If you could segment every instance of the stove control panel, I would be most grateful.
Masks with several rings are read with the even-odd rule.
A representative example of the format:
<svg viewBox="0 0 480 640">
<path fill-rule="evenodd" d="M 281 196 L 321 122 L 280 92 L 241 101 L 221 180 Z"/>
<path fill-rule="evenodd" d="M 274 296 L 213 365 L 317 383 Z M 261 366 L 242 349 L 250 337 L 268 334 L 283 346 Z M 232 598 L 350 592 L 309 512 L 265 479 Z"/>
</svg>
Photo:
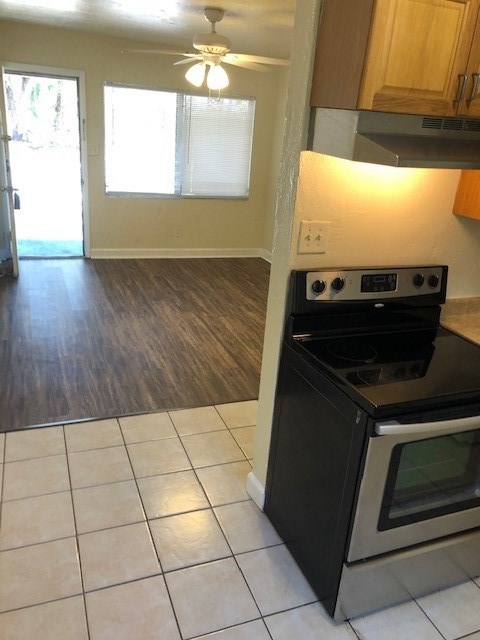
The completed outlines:
<svg viewBox="0 0 480 640">
<path fill-rule="evenodd" d="M 328 300 L 349 301 L 358 301 L 372 299 L 387 299 L 427 295 L 440 293 L 446 272 L 443 266 L 424 266 L 419 267 L 384 268 L 372 269 L 348 269 L 321 271 L 310 271 L 306 273 L 306 299 L 318 301 Z"/>
</svg>

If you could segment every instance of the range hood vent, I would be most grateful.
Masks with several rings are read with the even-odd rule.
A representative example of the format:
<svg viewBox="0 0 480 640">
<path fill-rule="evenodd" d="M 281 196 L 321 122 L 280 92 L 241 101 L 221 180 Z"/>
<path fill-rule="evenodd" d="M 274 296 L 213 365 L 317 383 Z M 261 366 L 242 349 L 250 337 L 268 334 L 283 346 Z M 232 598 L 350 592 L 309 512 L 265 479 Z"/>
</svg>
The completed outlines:
<svg viewBox="0 0 480 640">
<path fill-rule="evenodd" d="M 480 131 L 480 120 L 470 119 L 452 118 L 422 117 L 422 128 L 442 130 L 471 131 Z"/>
<path fill-rule="evenodd" d="M 312 109 L 312 115 L 308 148 L 313 151 L 357 161 L 403 167 L 475 169 L 480 168 L 480 119 L 407 115 L 365 111 L 355 111 L 320 108 Z"/>
</svg>

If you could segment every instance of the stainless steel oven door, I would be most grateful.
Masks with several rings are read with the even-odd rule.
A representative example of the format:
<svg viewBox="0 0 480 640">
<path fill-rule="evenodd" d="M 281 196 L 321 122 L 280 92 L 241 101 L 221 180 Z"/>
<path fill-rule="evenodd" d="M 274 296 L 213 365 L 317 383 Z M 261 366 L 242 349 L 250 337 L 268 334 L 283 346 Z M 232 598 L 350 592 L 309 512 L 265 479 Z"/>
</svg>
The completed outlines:
<svg viewBox="0 0 480 640">
<path fill-rule="evenodd" d="M 363 476 L 361 482 L 347 559 L 350 562 L 371 557 L 480 526 L 480 416 L 416 424 L 401 424 L 395 421 L 376 423 L 374 436 L 369 439 Z"/>
</svg>

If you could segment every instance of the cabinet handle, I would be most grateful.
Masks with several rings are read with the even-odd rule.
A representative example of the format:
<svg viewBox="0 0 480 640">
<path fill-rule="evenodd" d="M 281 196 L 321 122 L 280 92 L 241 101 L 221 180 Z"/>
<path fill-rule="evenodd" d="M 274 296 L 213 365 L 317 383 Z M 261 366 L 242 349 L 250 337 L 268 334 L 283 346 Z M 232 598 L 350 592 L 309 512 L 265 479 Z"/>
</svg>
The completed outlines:
<svg viewBox="0 0 480 640">
<path fill-rule="evenodd" d="M 467 74 L 458 74 L 459 85 L 456 99 L 452 100 L 454 104 L 459 104 L 464 98 L 465 92 L 468 76 Z"/>
<path fill-rule="evenodd" d="M 480 73 L 472 73 L 473 82 L 472 91 L 469 98 L 466 101 L 468 106 L 478 95 L 478 94 L 480 87 Z"/>
</svg>

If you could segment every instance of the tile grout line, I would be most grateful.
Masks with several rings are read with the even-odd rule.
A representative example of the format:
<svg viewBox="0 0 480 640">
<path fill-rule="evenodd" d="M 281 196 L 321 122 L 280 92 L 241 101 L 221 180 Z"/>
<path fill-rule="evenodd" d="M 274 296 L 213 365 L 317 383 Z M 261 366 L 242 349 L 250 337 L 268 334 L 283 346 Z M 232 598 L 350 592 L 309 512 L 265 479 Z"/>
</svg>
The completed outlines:
<svg viewBox="0 0 480 640">
<path fill-rule="evenodd" d="M 466 635 L 456 637 L 454 640 L 468 640 L 476 636 L 478 637 L 478 631 L 473 631 L 475 632 L 469 633 Z"/>
<path fill-rule="evenodd" d="M 67 470 L 69 479 L 70 489 L 70 496 L 75 532 L 75 540 L 78 559 L 82 592 L 82 597 L 87 633 L 88 640 L 91 638 L 89 621 L 86 600 L 85 588 L 80 550 L 78 534 L 77 521 L 73 496 L 73 491 L 71 474 L 70 470 L 69 455 L 64 425 L 62 425 L 62 429 L 64 440 Z"/>
<path fill-rule="evenodd" d="M 196 470 L 181 438 L 175 423 L 170 414 L 170 412 L 167 412 L 169 418 L 177 435 L 178 439 L 190 465 L 196 479 L 206 499 L 209 506 L 207 509 L 211 511 L 215 518 L 212 505 L 200 480 L 196 472 Z M 179 631 L 181 638 L 184 638 L 178 621 L 169 587 L 164 572 L 164 579 L 167 591 L 171 605 Z M 227 540 L 226 541 L 227 547 L 231 550 Z M 156 545 L 154 545 L 157 553 L 159 555 Z M 222 530 L 221 532 L 225 539 L 225 537 Z M 206 563 L 200 563 L 198 566 Z M 148 524 L 149 529 L 150 531 L 150 524 Z M 160 556 L 159 560 L 160 563 Z"/>
<path fill-rule="evenodd" d="M 433 621 L 428 614 L 414 596 L 412 599 L 418 607 L 427 618 L 430 622 L 444 639 L 447 640 L 444 635 Z M 463 636 L 458 636 L 453 640 L 468 640 L 468 638 L 474 634 L 477 634 L 480 630 L 480 628 L 476 630 L 471 632 Z M 468 578 L 470 579 L 458 584 L 467 584 L 471 582 L 478 588 L 480 589 L 480 587 L 473 578 Z M 426 594 L 427 596 L 432 594 Z M 423 597 L 422 595 L 418 598 Z"/>
<path fill-rule="evenodd" d="M 181 640 L 197 640 L 199 639 L 204 640 L 208 640 L 208 638 L 214 634 L 223 633 L 225 631 L 233 630 L 241 627 L 244 625 L 259 621 L 263 624 L 270 640 L 272 640 L 272 637 L 268 628 L 263 618 L 260 613 L 260 616 L 256 618 L 224 627 L 221 629 L 203 634 L 199 636 L 192 636 Z"/>
<path fill-rule="evenodd" d="M 206 499 L 210 509 L 213 511 L 214 507 L 211 500 L 209 498 L 197 473 L 197 468 L 194 466 L 186 448 L 180 436 L 173 420 L 169 415 L 170 419 L 176 432 L 182 447 L 189 462 L 196 479 L 200 486 Z M 203 466 L 198 468 L 204 469 L 222 465 L 230 464 L 234 464 L 238 462 L 243 462 L 243 459 L 238 461 L 228 462 L 211 465 Z M 240 450 L 244 456 L 246 459 L 246 457 L 242 449 L 239 447 Z M 217 431 L 212 431 L 210 432 L 204 432 L 207 433 L 214 433 Z M 200 434 L 191 434 L 194 435 L 202 435 Z M 222 430 L 216 430 L 219 431 L 224 431 Z M 222 532 L 223 535 L 223 529 Z"/>
<path fill-rule="evenodd" d="M 349 629 L 350 628 L 351 629 L 355 637 L 359 639 L 360 640 L 365 640 L 362 636 L 357 633 L 355 629 L 352 625 L 350 621 L 350 619 L 349 618 L 346 622 Z"/>
<path fill-rule="evenodd" d="M 159 552 L 156 546 L 153 536 L 142 495 L 138 483 L 138 479 L 135 472 L 122 428 L 118 416 L 116 420 L 122 437 L 129 462 L 132 471 L 135 484 L 145 518 L 145 522 L 148 530 L 148 533 L 156 555 L 160 570 L 160 574 L 163 578 L 163 582 L 170 604 L 171 609 L 180 638 L 183 638 L 176 612 L 174 606 L 161 561 Z M 169 418 L 171 420 L 170 415 Z"/>
<path fill-rule="evenodd" d="M 229 427 L 225 419 L 223 418 L 217 407 L 222 405 L 212 405 L 216 412 L 219 416 L 234 439 L 237 445 L 245 456 L 248 462 L 251 462 L 247 455 L 247 453 L 241 446 L 238 442 L 234 435 L 233 436 L 232 430 L 243 428 L 252 427 L 256 428 L 256 423 L 251 425 L 243 425 L 239 427 Z M 230 404 L 229 402 L 225 404 Z"/>
<path fill-rule="evenodd" d="M 222 528 L 219 520 L 212 506 L 213 514 L 222 533 L 232 554 L 233 559 L 253 600 L 259 612 L 262 621 L 265 627 L 269 637 L 273 640 L 267 625 L 266 624 L 263 614 L 250 586 L 239 564 L 231 546 Z"/>
<path fill-rule="evenodd" d="M 143 476 L 139 479 L 169 475 L 180 473 L 193 472 L 207 502 L 208 506 L 204 507 L 161 516 L 152 518 L 148 516 L 145 509 L 146 521 L 149 523 L 155 520 L 161 520 L 199 511 L 210 511 L 212 512 L 229 549 L 230 549 L 231 553 L 230 555 L 221 557 L 211 561 L 195 563 L 187 566 L 169 570 L 162 569 L 163 575 L 166 575 L 175 571 L 181 570 L 184 568 L 190 568 L 203 565 L 209 562 L 213 562 L 235 556 L 230 546 L 216 515 L 214 510 L 219 507 L 232 505 L 251 501 L 251 497 L 244 500 L 237 500 L 230 502 L 213 505 L 205 491 L 202 483 L 196 472 L 196 470 L 183 443 L 173 420 L 169 415 L 170 420 L 177 435 L 172 437 L 177 437 L 181 444 L 187 458 L 191 466 L 191 469 L 156 474 L 152 476 Z M 197 467 L 201 469 L 208 468 L 215 466 L 223 466 L 229 464 L 235 464 L 239 462 L 244 462 L 244 460 L 236 461 L 216 464 L 205 467 Z M 203 435 L 203 433 L 216 433 L 224 431 L 223 429 L 206 432 L 201 432 L 198 434 L 188 434 L 191 435 Z M 136 483 L 142 506 L 144 507 L 143 501 L 136 477 L 135 478 Z M 284 542 L 280 542 L 263 548 L 268 548 L 277 546 L 281 546 Z M 160 439 L 150 440 L 140 441 L 140 443 L 152 442 L 156 442 Z M 249 461 L 242 449 L 239 447 L 247 462 Z M 236 555 L 241 555 L 248 552 L 243 552 Z M 123 438 L 124 436 L 123 431 L 120 424 Z M 168 438 L 163 438 L 159 440 L 165 440 Z M 126 525 L 118 525 L 122 527 Z"/>
<path fill-rule="evenodd" d="M 212 504 L 208 497 L 206 495 L 211 510 L 219 528 L 231 553 L 232 558 L 239 571 L 257 609 L 260 617 L 265 627 L 270 638 L 272 637 L 268 628 L 264 620 L 262 612 L 245 577 L 239 565 L 232 548 L 221 526 Z M 180 440 L 197 479 L 203 490 L 203 486 L 197 475 L 196 470 L 183 444 L 183 442 L 180 437 Z M 213 405 L 219 416 L 220 414 L 214 405 Z M 239 447 L 245 457 L 248 461 L 243 451 L 240 447 Z M 178 432 L 174 423 L 174 427 L 178 434 Z M 223 422 L 223 418 L 220 415 L 220 417 Z"/>
<path fill-rule="evenodd" d="M 60 541 L 69 539 L 75 537 L 76 534 L 72 535 L 65 535 L 61 537 L 57 537 L 42 541 L 25 544 L 15 547 L 10 547 L 0 550 L 0 552 L 7 552 L 14 551 L 22 549 L 26 549 L 44 544 L 47 544 Z M 57 494 L 46 494 L 49 495 L 59 495 Z M 71 492 L 65 491 L 64 493 L 69 493 Z M 37 497 L 43 497 L 41 496 L 34 496 Z M 31 498 L 25 498 L 26 500 Z"/>
<path fill-rule="evenodd" d="M 426 612 L 420 605 L 415 597 L 412 597 L 412 599 L 415 604 L 418 608 L 423 614 L 429 622 L 437 631 L 441 637 L 445 640 L 447 640 L 444 635 L 437 626 L 431 619 Z"/>
<path fill-rule="evenodd" d="M 63 596 L 49 600 L 43 601 L 38 603 L 34 603 L 20 606 L 5 610 L 0 612 L 0 617 L 5 614 L 25 610 L 31 609 L 36 607 L 40 607 L 45 605 L 72 599 L 74 598 L 83 596 L 83 593 L 73 594 L 74 595 Z"/>
</svg>

